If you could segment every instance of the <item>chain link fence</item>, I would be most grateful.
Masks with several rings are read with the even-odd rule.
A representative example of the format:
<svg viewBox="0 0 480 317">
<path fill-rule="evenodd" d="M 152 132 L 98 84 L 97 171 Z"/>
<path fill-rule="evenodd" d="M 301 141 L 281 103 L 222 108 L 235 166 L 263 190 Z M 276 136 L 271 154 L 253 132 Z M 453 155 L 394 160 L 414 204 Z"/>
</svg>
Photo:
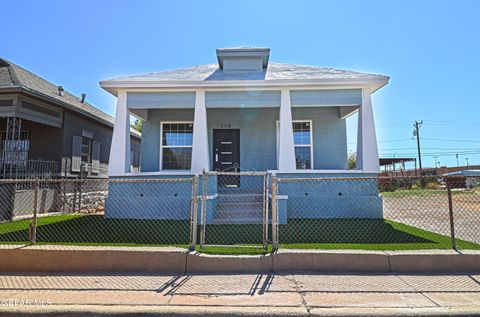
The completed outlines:
<svg viewBox="0 0 480 317">
<path fill-rule="evenodd" d="M 441 248 L 480 249 L 480 177 L 307 177 L 310 175 L 278 175 L 261 172 L 226 173 L 222 172 L 207 172 L 199 176 L 112 179 L 0 180 L 0 245 L 13 244 L 110 245 L 140 246 L 157 245 L 173 245 L 196 248 L 198 243 L 201 251 L 208 247 L 267 248 L 270 244 L 274 248 L 305 248 L 338 249 L 347 248 L 384 250 Z"/>
<path fill-rule="evenodd" d="M 268 227 L 269 223 L 268 206 L 268 174 L 264 172 L 205 172 L 202 177 L 201 199 L 202 203 L 200 244 L 202 248 L 207 246 L 222 247 L 228 247 L 233 246 L 243 248 L 266 248 L 268 244 Z"/>
<path fill-rule="evenodd" d="M 172 179 L 122 179 L 48 180 L 0 181 L 0 243 L 29 243 L 99 245 L 190 245 L 191 241 L 193 211 L 196 194 L 196 178 L 189 177 Z"/>
<path fill-rule="evenodd" d="M 389 250 L 404 249 L 458 248 L 480 249 L 480 177 L 393 177 L 349 177 L 337 178 L 333 177 L 311 178 L 278 177 L 274 176 L 272 182 L 275 215 L 274 221 L 277 225 L 275 246 L 314 248 L 352 248 Z"/>
</svg>

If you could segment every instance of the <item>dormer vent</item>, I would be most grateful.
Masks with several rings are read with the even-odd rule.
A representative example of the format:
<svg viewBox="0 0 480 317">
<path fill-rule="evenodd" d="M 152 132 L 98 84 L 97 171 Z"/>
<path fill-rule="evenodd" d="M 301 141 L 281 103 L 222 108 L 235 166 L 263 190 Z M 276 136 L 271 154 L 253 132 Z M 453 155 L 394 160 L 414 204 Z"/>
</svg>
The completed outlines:
<svg viewBox="0 0 480 317">
<path fill-rule="evenodd" d="M 262 72 L 267 68 L 269 59 L 270 49 L 268 48 L 252 48 L 248 47 L 244 48 L 229 48 L 217 49 L 216 51 L 219 67 L 221 69 L 225 72 Z"/>
</svg>

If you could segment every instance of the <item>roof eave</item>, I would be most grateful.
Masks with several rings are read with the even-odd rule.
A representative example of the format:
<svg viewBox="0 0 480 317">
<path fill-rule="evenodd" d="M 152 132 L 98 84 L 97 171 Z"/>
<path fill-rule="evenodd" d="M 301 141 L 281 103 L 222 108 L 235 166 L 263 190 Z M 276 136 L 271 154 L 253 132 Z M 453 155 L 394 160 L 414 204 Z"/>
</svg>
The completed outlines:
<svg viewBox="0 0 480 317">
<path fill-rule="evenodd" d="M 34 97 L 40 98 L 47 101 L 55 104 L 72 111 L 88 117 L 94 120 L 111 127 L 114 128 L 114 123 L 94 115 L 93 115 L 87 111 L 85 111 L 76 107 L 71 106 L 69 103 L 60 101 L 45 94 L 39 92 L 35 90 L 30 89 L 24 86 L 11 86 L 7 87 L 0 87 L 0 92 L 21 92 L 25 93 Z M 141 134 L 136 131 L 130 131 L 132 136 L 139 138 L 141 138 Z"/>
<path fill-rule="evenodd" d="M 349 85 L 361 87 L 370 87 L 373 93 L 389 83 L 389 76 L 379 76 L 378 78 L 360 79 L 343 79 L 345 78 L 333 79 L 303 80 L 261 80 L 239 81 L 130 81 L 115 81 L 108 80 L 99 82 L 100 86 L 105 90 L 116 96 L 118 89 L 143 88 L 176 89 L 182 89 L 189 88 L 193 89 L 210 88 L 227 88 L 250 87 L 254 88 L 263 87 L 267 87 L 272 88 L 277 87 L 314 86 L 326 86 Z"/>
</svg>

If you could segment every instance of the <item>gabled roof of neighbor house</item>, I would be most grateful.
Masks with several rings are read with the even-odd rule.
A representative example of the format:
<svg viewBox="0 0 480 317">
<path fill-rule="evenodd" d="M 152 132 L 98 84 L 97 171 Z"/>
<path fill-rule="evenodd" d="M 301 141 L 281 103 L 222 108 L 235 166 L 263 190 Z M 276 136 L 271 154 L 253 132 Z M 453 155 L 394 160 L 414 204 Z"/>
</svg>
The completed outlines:
<svg viewBox="0 0 480 317">
<path fill-rule="evenodd" d="M 5 59 L 0 58 L 0 90 L 20 89 L 32 95 L 54 103 L 60 106 L 80 114 L 84 115 L 109 126 L 113 127 L 115 118 L 111 116 L 85 101 L 82 103 L 80 98 L 64 90 L 63 96 L 59 95 L 58 90 L 58 86 Z M 131 133 L 137 137 L 141 136 L 139 132 L 132 129 Z"/>
</svg>

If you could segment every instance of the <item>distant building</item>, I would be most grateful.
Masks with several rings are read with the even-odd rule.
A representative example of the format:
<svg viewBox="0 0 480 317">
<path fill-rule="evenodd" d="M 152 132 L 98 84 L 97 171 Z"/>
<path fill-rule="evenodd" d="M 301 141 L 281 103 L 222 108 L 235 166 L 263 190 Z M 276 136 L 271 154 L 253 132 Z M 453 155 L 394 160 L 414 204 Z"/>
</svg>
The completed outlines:
<svg viewBox="0 0 480 317">
<path fill-rule="evenodd" d="M 468 170 L 480 170 L 480 165 L 468 165 L 470 166 L 446 167 L 440 167 L 436 168 L 428 167 L 422 169 L 422 176 L 443 176 L 446 174 L 451 173 Z M 383 176 L 419 176 L 420 172 L 418 168 L 416 169 L 407 169 L 399 168 L 397 164 L 397 169 L 389 168 L 385 169 L 382 173 Z"/>
<path fill-rule="evenodd" d="M 70 178 L 85 177 L 106 177 L 114 122 L 114 118 L 85 101 L 85 95 L 77 97 L 64 90 L 63 87 L 55 85 L 40 77 L 0 57 L 0 178 L 49 178 L 66 177 Z M 139 164 L 140 134 L 136 131 L 130 131 L 132 169 L 137 169 Z"/>
</svg>

